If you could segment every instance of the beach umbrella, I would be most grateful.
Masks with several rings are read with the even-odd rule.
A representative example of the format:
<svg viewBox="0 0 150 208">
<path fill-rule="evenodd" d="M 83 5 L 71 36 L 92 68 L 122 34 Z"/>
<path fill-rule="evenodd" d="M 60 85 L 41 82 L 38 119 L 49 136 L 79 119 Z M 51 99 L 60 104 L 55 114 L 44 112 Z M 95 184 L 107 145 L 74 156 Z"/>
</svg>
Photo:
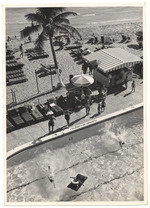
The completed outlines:
<svg viewBox="0 0 150 208">
<path fill-rule="evenodd" d="M 82 86 L 86 86 L 84 87 L 91 85 L 94 81 L 94 80 L 91 76 L 83 74 L 79 75 L 75 75 L 71 80 L 73 85 L 78 87 Z"/>
</svg>

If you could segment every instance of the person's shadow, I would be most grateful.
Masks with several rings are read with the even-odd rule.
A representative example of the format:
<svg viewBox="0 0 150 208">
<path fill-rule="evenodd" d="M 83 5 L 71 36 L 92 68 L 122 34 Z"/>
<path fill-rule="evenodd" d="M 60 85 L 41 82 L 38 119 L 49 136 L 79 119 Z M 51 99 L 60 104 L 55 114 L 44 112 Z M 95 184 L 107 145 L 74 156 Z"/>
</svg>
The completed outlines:
<svg viewBox="0 0 150 208">
<path fill-rule="evenodd" d="M 123 97 L 125 97 L 133 93 L 132 92 L 131 90 L 130 92 L 124 95 Z"/>
<path fill-rule="evenodd" d="M 94 115 L 89 118 L 91 118 L 98 117 L 96 116 L 100 115 L 100 113 L 98 113 L 94 114 Z"/>
<path fill-rule="evenodd" d="M 86 117 L 86 115 L 84 115 L 84 116 L 70 123 L 70 125 L 72 125 Z"/>
</svg>

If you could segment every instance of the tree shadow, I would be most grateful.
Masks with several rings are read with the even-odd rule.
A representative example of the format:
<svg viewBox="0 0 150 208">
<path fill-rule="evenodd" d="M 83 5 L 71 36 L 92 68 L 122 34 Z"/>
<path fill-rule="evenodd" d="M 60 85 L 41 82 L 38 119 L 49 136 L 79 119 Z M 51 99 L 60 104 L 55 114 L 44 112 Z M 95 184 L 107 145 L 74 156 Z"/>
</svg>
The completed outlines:
<svg viewBox="0 0 150 208">
<path fill-rule="evenodd" d="M 135 50 L 140 49 L 139 45 L 135 44 L 131 44 L 127 46 L 128 48 L 137 49 Z"/>
</svg>

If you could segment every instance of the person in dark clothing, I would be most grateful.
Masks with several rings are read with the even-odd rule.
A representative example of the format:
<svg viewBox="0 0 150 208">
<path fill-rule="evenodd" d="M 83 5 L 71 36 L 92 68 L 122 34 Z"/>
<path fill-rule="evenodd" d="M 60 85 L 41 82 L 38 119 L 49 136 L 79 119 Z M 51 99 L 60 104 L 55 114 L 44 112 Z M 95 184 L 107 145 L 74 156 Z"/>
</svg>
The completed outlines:
<svg viewBox="0 0 150 208">
<path fill-rule="evenodd" d="M 128 80 L 126 76 L 125 81 L 125 86 L 127 90 L 128 85 L 127 87 Z"/>
<path fill-rule="evenodd" d="M 106 104 L 104 100 L 102 102 L 101 108 L 101 112 L 104 112 L 105 110 Z"/>
<path fill-rule="evenodd" d="M 70 122 L 70 113 L 71 112 L 67 111 L 65 113 L 65 119 L 67 123 L 67 124 L 69 128 Z"/>
<path fill-rule="evenodd" d="M 54 129 L 54 120 L 56 120 L 54 116 L 52 115 L 51 115 L 48 122 L 49 132 L 50 134 L 51 131 L 50 130 L 52 126 L 52 133 Z"/>
<path fill-rule="evenodd" d="M 98 108 L 98 114 L 102 113 L 101 112 L 101 103 L 99 101 L 98 106 L 97 110 Z"/>
<path fill-rule="evenodd" d="M 92 65 L 90 63 L 89 65 L 89 75 L 90 75 L 94 74 L 92 73 L 93 69 Z"/>
<path fill-rule="evenodd" d="M 90 100 L 88 98 L 85 102 L 86 115 L 88 115 L 90 111 Z"/>
<path fill-rule="evenodd" d="M 135 92 L 135 81 L 133 79 L 132 86 L 132 92 Z"/>
<path fill-rule="evenodd" d="M 86 74 L 88 66 L 86 62 L 84 62 L 84 64 L 82 66 L 83 74 Z"/>
<path fill-rule="evenodd" d="M 24 50 L 23 49 L 23 44 L 21 44 L 19 48 L 20 52 L 20 57 L 23 57 Z"/>
</svg>

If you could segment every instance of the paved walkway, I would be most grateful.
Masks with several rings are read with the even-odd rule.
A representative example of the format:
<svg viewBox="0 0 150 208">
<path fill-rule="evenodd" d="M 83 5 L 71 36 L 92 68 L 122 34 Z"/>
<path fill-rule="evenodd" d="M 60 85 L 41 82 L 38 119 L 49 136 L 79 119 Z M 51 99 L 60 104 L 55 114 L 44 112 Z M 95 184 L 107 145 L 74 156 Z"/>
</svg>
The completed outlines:
<svg viewBox="0 0 150 208">
<path fill-rule="evenodd" d="M 108 95 L 106 101 L 106 107 L 105 112 L 99 115 L 97 113 L 97 103 L 92 103 L 90 113 L 87 117 L 85 114 L 85 110 L 84 108 L 77 112 L 71 114 L 71 118 L 70 122 L 71 126 L 79 124 L 87 121 L 96 117 L 101 116 L 112 113 L 136 104 L 143 102 L 143 82 L 141 79 L 135 78 L 136 86 L 136 91 L 135 93 L 131 93 L 131 82 L 128 83 L 128 89 L 123 88 L 123 89 L 117 92 Z M 48 135 L 48 120 L 20 129 L 7 134 L 7 151 L 9 151 L 16 147 L 26 143 Z M 66 123 L 66 122 L 63 115 L 56 118 L 55 127 L 55 132 L 59 131 L 63 129 L 67 128 Z"/>
</svg>

